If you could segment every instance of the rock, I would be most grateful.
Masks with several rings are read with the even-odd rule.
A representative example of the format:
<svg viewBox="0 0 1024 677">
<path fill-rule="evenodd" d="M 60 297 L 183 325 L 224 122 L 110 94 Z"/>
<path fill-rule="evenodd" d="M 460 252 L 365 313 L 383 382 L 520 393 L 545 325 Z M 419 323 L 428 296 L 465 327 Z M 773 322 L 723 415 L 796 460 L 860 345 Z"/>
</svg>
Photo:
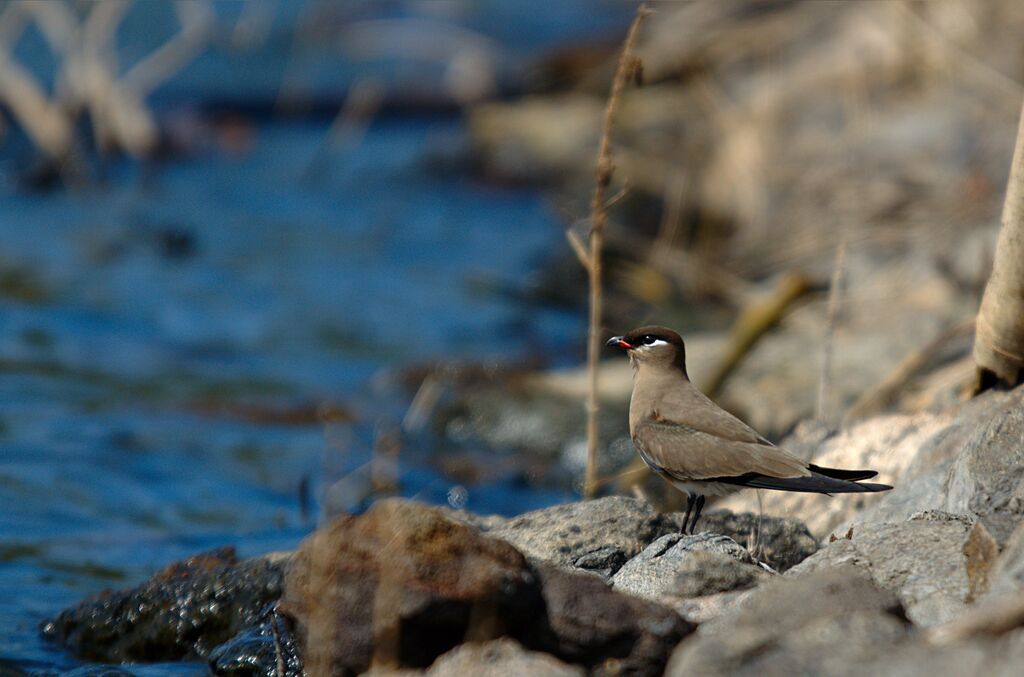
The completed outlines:
<svg viewBox="0 0 1024 677">
<path fill-rule="evenodd" d="M 951 469 L 947 484 L 946 509 L 952 512 L 970 512 L 978 516 L 998 543 L 1005 543 L 1014 529 L 1024 518 L 1024 401 L 1024 387 L 1019 387 L 1008 396 L 1003 403 L 988 415 L 976 418 L 976 427 Z"/>
<path fill-rule="evenodd" d="M 279 598 L 287 558 L 271 556 L 238 561 L 232 548 L 224 548 L 174 564 L 136 588 L 99 594 L 62 613 L 44 626 L 43 633 L 85 660 L 113 662 L 151 662 L 207 658 L 215 647 L 237 635 L 240 631 L 257 623 L 261 610 Z"/>
<path fill-rule="evenodd" d="M 755 513 L 736 513 L 726 510 L 713 510 L 703 514 L 699 525 L 701 530 L 724 535 L 745 546 L 755 558 L 765 562 L 778 571 L 784 571 L 805 559 L 819 549 L 818 542 L 802 522 L 794 518 L 768 516 Z M 681 524 L 683 513 L 673 514 L 673 519 Z"/>
<path fill-rule="evenodd" d="M 769 572 L 757 565 L 744 562 L 730 556 L 714 552 L 695 551 L 681 563 L 672 586 L 672 594 L 681 598 L 700 597 L 737 590 L 741 590 L 753 587 L 770 577 Z"/>
<path fill-rule="evenodd" d="M 841 566 L 799 578 L 778 578 L 755 589 L 741 602 L 707 624 L 674 651 L 665 674 L 674 677 L 688 675 L 843 674 L 867 658 L 885 652 L 909 635 L 909 630 L 898 599 L 892 594 L 878 589 L 867 574 L 854 567 Z"/>
<path fill-rule="evenodd" d="M 523 514 L 487 529 L 488 535 L 507 541 L 528 556 L 552 562 L 561 566 L 591 569 L 606 575 L 613 574 L 625 561 L 638 553 L 649 543 L 661 535 L 677 530 L 675 523 L 668 517 L 657 512 L 645 502 L 628 497 L 612 496 L 589 501 L 583 501 L 550 507 Z"/>
<path fill-rule="evenodd" d="M 972 597 L 972 586 L 976 592 L 994 565 L 994 543 L 989 542 L 982 526 L 971 518 L 932 511 L 920 514 L 905 522 L 862 525 L 854 527 L 851 539 L 840 538 L 789 571 L 786 576 L 798 577 L 843 565 L 853 566 L 871 577 L 878 586 L 897 595 L 905 607 L 909 618 L 919 626 L 930 627 L 947 621 L 964 611 Z"/>
<path fill-rule="evenodd" d="M 571 571 L 548 563 L 541 563 L 536 567 L 543 583 L 543 594 L 547 609 L 547 627 L 538 629 L 526 644 L 554 654 L 563 660 L 584 665 L 592 675 L 661 675 L 670 653 L 683 637 L 692 632 L 695 626 L 661 605 L 613 590 L 599 577 L 587 573 Z"/>
<path fill-rule="evenodd" d="M 298 621 L 306 668 L 313 674 L 342 674 L 363 672 L 371 663 L 407 667 L 427 667 L 440 655 L 464 641 L 494 639 L 506 634 L 515 635 L 536 624 L 544 612 L 539 583 L 523 556 L 508 543 L 482 535 L 479 531 L 445 516 L 441 510 L 410 501 L 391 499 L 380 501 L 362 516 L 340 516 L 304 540 L 288 569 L 281 609 Z"/>
<path fill-rule="evenodd" d="M 476 677 L 505 677 L 511 675 L 527 675 L 539 677 L 583 677 L 585 671 L 580 667 L 566 664 L 549 655 L 524 649 L 517 641 L 507 638 L 479 643 L 467 643 L 457 647 L 438 658 L 425 674 L 429 677 L 461 677 L 469 675 Z"/>
<path fill-rule="evenodd" d="M 288 619 L 277 613 L 275 607 L 267 607 L 257 625 L 248 628 L 212 651 L 209 657 L 209 665 L 215 675 L 227 677 L 303 677 L 303 665 L 297 640 L 292 625 Z"/>
<path fill-rule="evenodd" d="M 895 494 L 900 490 L 902 474 L 925 442 L 946 429 L 951 424 L 951 417 L 928 414 L 883 416 L 859 423 L 833 436 L 819 446 L 813 456 L 813 462 L 821 466 L 847 468 L 870 468 L 879 471 L 878 481 L 895 485 L 896 489 L 886 494 Z M 889 498 L 879 494 L 848 494 L 832 496 L 763 490 L 760 497 L 765 515 L 790 515 L 802 519 L 811 533 L 819 539 L 827 536 L 841 525 L 854 519 L 858 512 Z M 758 492 L 744 491 L 730 496 L 714 505 L 733 511 L 759 513 Z M 779 446 L 798 449 L 802 446 L 799 438 L 784 440 Z"/>
<path fill-rule="evenodd" d="M 1024 387 L 1011 392 L 991 392 L 937 413 L 881 416 L 861 422 L 827 439 L 816 448 L 804 445 L 799 435 L 783 441 L 780 445 L 804 453 L 814 452 L 813 461 L 819 465 L 850 468 L 871 468 L 879 471 L 878 481 L 894 485 L 894 490 L 883 494 L 827 496 L 766 491 L 762 493 L 763 513 L 795 515 L 804 519 L 811 533 L 821 539 L 832 533 L 844 533 L 851 525 L 904 519 L 921 510 L 938 509 L 952 513 L 976 513 L 999 543 L 1003 543 L 1024 513 L 1013 479 L 1024 477 L 1024 450 L 1020 448 Z M 757 512 L 758 498 L 755 492 L 741 492 L 716 503 L 716 507 Z"/>
<path fill-rule="evenodd" d="M 656 540 L 622 567 L 612 578 L 612 586 L 618 590 L 656 601 L 667 595 L 682 597 L 694 597 L 753 585 L 763 571 L 754 564 L 750 554 L 729 537 L 706 532 L 696 535 L 668 534 Z M 701 566 L 709 569 L 701 571 Z"/>
<path fill-rule="evenodd" d="M 991 583 L 989 595 L 993 597 L 1001 597 L 1006 595 L 1024 592 L 1024 522 L 1021 522 L 1011 535 L 998 558 L 991 574 Z"/>
</svg>

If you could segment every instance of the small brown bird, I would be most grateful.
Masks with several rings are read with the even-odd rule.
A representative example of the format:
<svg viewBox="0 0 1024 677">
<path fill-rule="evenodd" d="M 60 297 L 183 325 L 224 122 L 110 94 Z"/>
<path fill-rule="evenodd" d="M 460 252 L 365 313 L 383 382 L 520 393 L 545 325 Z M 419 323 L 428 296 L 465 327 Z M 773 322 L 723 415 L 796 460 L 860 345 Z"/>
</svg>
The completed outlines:
<svg viewBox="0 0 1024 677">
<path fill-rule="evenodd" d="M 634 382 L 629 411 L 630 436 L 639 454 L 649 467 L 689 497 L 682 530 L 692 534 L 705 503 L 705 495 L 725 495 L 746 487 L 752 488 L 828 494 L 887 491 L 892 486 L 858 482 L 873 477 L 878 473 L 870 470 L 850 470 L 820 467 L 809 463 L 774 445 L 744 423 L 715 404 L 690 382 L 686 369 L 684 342 L 677 332 L 661 326 L 645 326 L 609 340 L 606 345 L 625 349 L 634 368 Z"/>
</svg>

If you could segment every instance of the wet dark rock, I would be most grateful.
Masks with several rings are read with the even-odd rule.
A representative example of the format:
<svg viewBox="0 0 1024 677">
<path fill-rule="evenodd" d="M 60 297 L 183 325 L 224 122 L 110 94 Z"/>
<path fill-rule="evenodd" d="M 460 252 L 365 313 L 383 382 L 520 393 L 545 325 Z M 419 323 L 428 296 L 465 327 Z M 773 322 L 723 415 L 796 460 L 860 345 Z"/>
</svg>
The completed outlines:
<svg viewBox="0 0 1024 677">
<path fill-rule="evenodd" d="M 281 608 L 297 620 L 307 668 L 312 674 L 354 674 L 368 669 L 372 659 L 399 666 L 427 667 L 440 655 L 467 639 L 485 640 L 519 632 L 535 625 L 544 612 L 539 583 L 523 555 L 506 542 L 482 535 L 479 531 L 447 517 L 441 510 L 409 501 L 394 499 L 378 502 L 362 516 L 340 516 L 303 541 L 290 567 Z"/>
<path fill-rule="evenodd" d="M 909 635 L 910 630 L 896 596 L 877 587 L 868 575 L 856 568 L 841 566 L 799 578 L 780 577 L 755 589 L 743 602 L 728 609 L 718 618 L 700 627 L 699 631 L 675 650 L 665 674 L 673 677 L 686 675 L 845 674 L 861 661 L 884 653 Z"/>
<path fill-rule="evenodd" d="M 206 658 L 214 648 L 256 623 L 262 609 L 279 598 L 282 586 L 285 558 L 264 557 L 238 562 L 232 548 L 224 548 L 176 563 L 136 588 L 100 593 L 65 611 L 43 627 L 46 636 L 59 642 L 74 654 L 86 660 L 114 662 L 148 662 Z"/>
<path fill-rule="evenodd" d="M 577 566 L 607 575 L 612 573 L 629 558 L 637 554 L 650 542 L 662 535 L 678 529 L 668 516 L 660 514 L 645 502 L 627 497 L 613 496 L 593 500 L 559 505 L 526 513 L 489 527 L 485 533 L 510 543 L 528 556 L 552 562 L 562 566 Z"/>
<path fill-rule="evenodd" d="M 549 655 L 528 650 L 514 640 L 506 638 L 491 641 L 467 643 L 453 649 L 436 660 L 425 674 L 429 677 L 505 677 L 513 675 L 526 675 L 538 677 L 582 677 L 585 673 L 581 667 L 567 664 Z"/>
<path fill-rule="evenodd" d="M 819 544 L 802 521 L 787 517 L 776 517 L 754 513 L 736 513 L 726 510 L 715 510 L 702 514 L 699 530 L 727 536 L 748 548 L 757 559 L 768 564 L 777 571 L 785 571 L 818 551 Z M 672 514 L 673 519 L 680 524 L 684 513 Z"/>
<path fill-rule="evenodd" d="M 298 645 L 291 623 L 288 619 L 277 613 L 275 607 L 268 607 L 258 624 L 243 631 L 230 640 L 214 649 L 209 658 L 209 665 L 214 674 L 229 677 L 303 677 L 303 667 Z"/>
<path fill-rule="evenodd" d="M 612 578 L 612 586 L 620 591 L 657 601 L 668 595 L 683 597 L 699 596 L 753 585 L 763 571 L 755 565 L 749 553 L 729 537 L 707 532 L 695 535 L 668 534 L 656 540 L 622 567 Z M 715 554 L 720 559 L 705 559 L 699 555 Z M 703 566 L 712 568 L 718 573 L 712 574 L 710 570 L 700 571 Z M 687 576 L 698 571 L 696 576 Z"/>
<path fill-rule="evenodd" d="M 855 527 L 849 539 L 841 538 L 827 545 L 820 551 L 789 571 L 787 575 L 797 577 L 845 565 L 860 570 L 881 588 L 898 596 L 912 621 L 921 626 L 933 626 L 951 619 L 964 611 L 972 598 L 985 584 L 979 578 L 987 580 L 989 572 L 994 565 L 996 548 L 982 525 L 969 517 L 930 511 L 904 522 L 861 525 Z"/>
<path fill-rule="evenodd" d="M 526 643 L 554 654 L 564 660 L 586 666 L 592 675 L 661 675 L 670 652 L 695 626 L 661 605 L 615 591 L 597 576 L 582 572 L 575 572 L 545 562 L 536 566 L 543 586 L 543 594 L 547 612 L 546 628 L 538 628 Z"/>
<path fill-rule="evenodd" d="M 68 671 L 61 673 L 62 677 L 136 677 L 137 673 L 131 671 L 123 667 L 110 665 L 87 665 Z"/>
</svg>

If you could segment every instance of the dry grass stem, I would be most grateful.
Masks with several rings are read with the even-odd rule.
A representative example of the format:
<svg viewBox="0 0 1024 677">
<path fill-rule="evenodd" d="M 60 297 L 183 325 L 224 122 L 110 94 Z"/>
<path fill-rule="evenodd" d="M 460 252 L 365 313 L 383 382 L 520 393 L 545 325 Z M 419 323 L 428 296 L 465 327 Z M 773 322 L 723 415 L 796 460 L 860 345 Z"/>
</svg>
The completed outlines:
<svg viewBox="0 0 1024 677">
<path fill-rule="evenodd" d="M 816 419 L 823 424 L 828 424 L 828 411 L 835 337 L 835 333 L 842 301 L 846 262 L 847 240 L 844 234 L 837 246 L 831 280 L 825 320 L 822 353 L 821 368 L 816 407 Z"/>
<path fill-rule="evenodd" d="M 607 218 L 606 192 L 611 180 L 614 168 L 611 158 L 611 133 L 624 88 L 628 81 L 639 77 L 640 63 L 633 50 L 640 28 L 649 12 L 645 3 L 641 4 L 626 37 L 616 70 L 606 108 L 597 159 L 595 187 L 591 203 L 591 214 L 589 240 L 589 264 L 587 268 L 590 292 L 590 303 L 588 345 L 588 367 L 589 383 L 586 409 L 587 461 L 584 488 L 584 495 L 591 498 L 595 493 L 597 485 L 598 424 L 599 409 L 597 364 L 602 345 L 601 336 L 602 273 L 601 260 L 604 236 L 604 228 Z"/>
</svg>

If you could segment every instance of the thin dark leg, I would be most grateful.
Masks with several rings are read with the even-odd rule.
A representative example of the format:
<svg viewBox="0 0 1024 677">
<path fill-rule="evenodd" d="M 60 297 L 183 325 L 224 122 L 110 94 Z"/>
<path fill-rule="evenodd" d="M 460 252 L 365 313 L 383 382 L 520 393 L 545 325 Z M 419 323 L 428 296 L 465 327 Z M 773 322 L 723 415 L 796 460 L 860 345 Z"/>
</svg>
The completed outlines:
<svg viewBox="0 0 1024 677">
<path fill-rule="evenodd" d="M 695 501 L 695 495 L 691 493 L 687 493 L 688 499 L 685 515 L 680 530 L 680 534 L 686 534 L 688 524 Z"/>
<path fill-rule="evenodd" d="M 692 534 L 696 533 L 695 528 L 700 516 L 705 503 L 705 495 L 698 495 L 695 504 L 695 509 L 692 522 L 689 529 L 689 533 Z"/>
</svg>

